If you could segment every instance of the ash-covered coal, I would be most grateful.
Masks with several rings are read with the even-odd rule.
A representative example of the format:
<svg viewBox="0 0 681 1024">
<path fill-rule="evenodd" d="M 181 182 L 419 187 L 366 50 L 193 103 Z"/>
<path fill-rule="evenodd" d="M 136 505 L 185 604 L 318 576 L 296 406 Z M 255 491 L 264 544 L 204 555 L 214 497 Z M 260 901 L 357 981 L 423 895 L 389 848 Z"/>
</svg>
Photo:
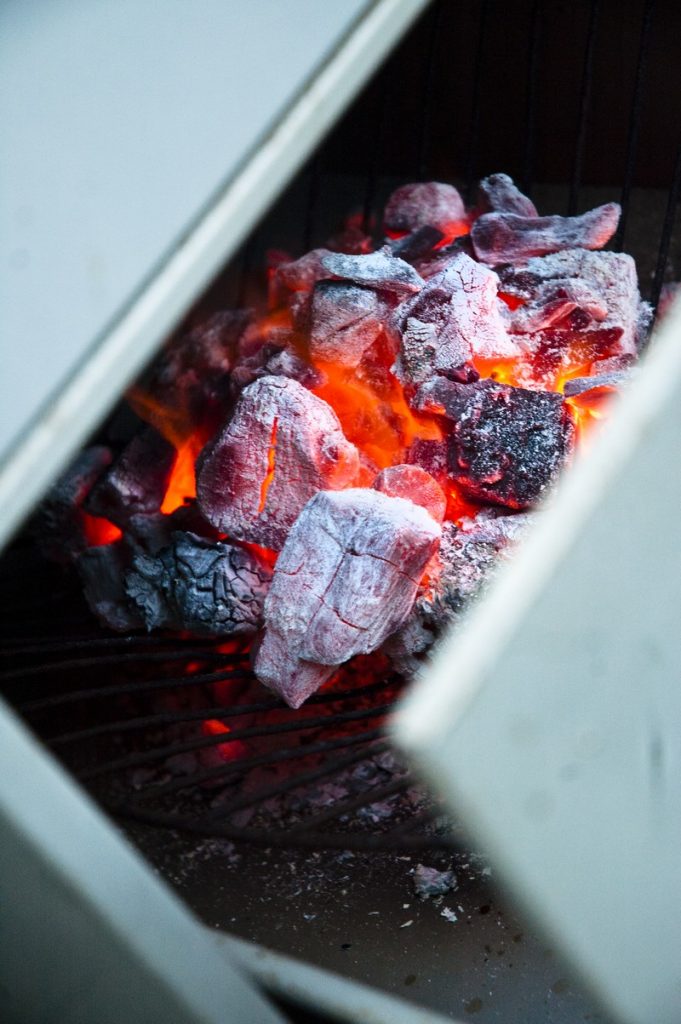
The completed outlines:
<svg viewBox="0 0 681 1024">
<path fill-rule="evenodd" d="M 484 263 L 495 266 L 577 247 L 590 250 L 600 248 L 610 240 L 616 231 L 621 213 L 619 203 L 609 203 L 581 215 L 573 217 L 551 216 L 547 217 L 521 216 L 514 213 L 502 212 L 485 213 L 476 220 L 471 229 L 471 239 L 476 257 Z"/>
<path fill-rule="evenodd" d="M 197 479 L 198 500 L 202 513 L 217 529 L 237 539 L 279 550 L 301 510 L 313 495 L 323 489 L 341 489 L 354 483 L 359 467 L 359 458 L 356 448 L 345 438 L 336 414 L 330 406 L 291 379 L 271 376 L 261 379 L 245 389 L 232 417 L 201 456 Z"/>
<path fill-rule="evenodd" d="M 382 331 L 389 308 L 376 292 L 369 288 L 341 281 L 321 280 L 315 286 L 312 293 L 310 319 L 310 351 L 313 357 L 351 367 L 357 366 Z"/>
<path fill-rule="evenodd" d="M 272 583 L 265 605 L 265 633 L 255 660 L 255 673 L 263 683 L 278 692 L 291 707 L 297 707 L 333 674 L 334 669 L 354 655 L 374 651 L 401 625 L 411 609 L 423 571 L 437 548 L 441 528 L 423 508 L 399 497 L 390 497 L 375 490 L 357 488 L 336 492 L 320 492 L 307 504 L 291 530 L 277 562 Z"/>
<path fill-rule="evenodd" d="M 421 182 L 402 186 L 394 191 L 388 200 L 384 214 L 384 226 L 387 233 L 406 234 L 427 227 L 438 229 L 444 235 L 448 235 L 462 222 L 466 220 L 466 211 L 460 194 L 452 185 L 438 182 Z"/>
<path fill-rule="evenodd" d="M 154 556 L 139 554 L 134 557 L 132 567 L 125 577 L 125 590 L 142 623 L 150 630 L 158 628 L 185 630 L 196 635 L 224 637 L 254 633 L 261 625 L 264 600 L 271 577 L 271 571 L 267 563 L 254 552 L 220 541 L 210 541 L 190 533 L 174 533 L 170 545 Z"/>
<path fill-rule="evenodd" d="M 481 180 L 478 187 L 478 207 L 484 213 L 492 212 L 509 213 L 525 218 L 538 218 L 538 212 L 533 202 L 519 190 L 513 181 L 508 175 L 502 173 L 491 175 Z"/>
</svg>

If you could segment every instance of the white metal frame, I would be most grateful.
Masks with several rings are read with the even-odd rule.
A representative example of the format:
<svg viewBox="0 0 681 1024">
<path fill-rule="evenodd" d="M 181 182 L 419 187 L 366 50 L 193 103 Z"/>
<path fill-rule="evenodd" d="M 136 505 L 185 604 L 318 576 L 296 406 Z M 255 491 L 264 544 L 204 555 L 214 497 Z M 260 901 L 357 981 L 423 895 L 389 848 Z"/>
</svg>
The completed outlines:
<svg viewBox="0 0 681 1024">
<path fill-rule="evenodd" d="M 513 562 L 502 571 L 490 593 L 445 641 L 394 717 L 394 736 L 432 786 L 441 792 L 493 859 L 497 872 L 542 927 L 557 939 L 595 992 L 620 1020 L 636 1024 L 673 1024 L 681 1011 L 681 647 L 679 633 L 681 598 L 681 305 L 677 305 L 655 336 L 638 377 L 623 396 L 591 449 L 568 474 Z"/>
</svg>

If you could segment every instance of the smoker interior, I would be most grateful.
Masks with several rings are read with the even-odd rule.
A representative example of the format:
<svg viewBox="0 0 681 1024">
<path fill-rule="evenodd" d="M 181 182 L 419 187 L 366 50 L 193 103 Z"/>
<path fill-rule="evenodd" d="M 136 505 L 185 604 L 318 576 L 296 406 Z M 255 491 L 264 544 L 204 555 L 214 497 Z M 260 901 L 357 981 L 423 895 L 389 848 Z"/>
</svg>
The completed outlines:
<svg viewBox="0 0 681 1024">
<path fill-rule="evenodd" d="M 542 213 L 574 213 L 612 199 L 622 202 L 624 217 L 613 245 L 636 257 L 643 296 L 656 303 L 663 285 L 679 276 L 681 241 L 676 209 L 681 180 L 679 67 L 671 43 L 680 27 L 681 11 L 669 2 L 559 2 L 555 0 L 488 0 L 455 5 L 441 0 L 428 10 L 243 247 L 196 304 L 178 330 L 183 331 L 216 310 L 264 301 L 266 250 L 283 249 L 295 257 L 326 240 L 348 214 L 358 214 L 378 238 L 382 203 L 395 184 L 426 178 L 453 182 L 472 200 L 478 178 L 505 170 L 529 193 Z M 316 807 L 316 829 L 283 838 L 249 826 L 170 829 L 178 820 L 158 820 L 154 829 L 126 803 L 120 825 L 206 923 L 363 980 L 453 1016 L 488 1021 L 604 1021 L 547 943 L 517 920 L 496 888 L 483 851 L 468 851 L 460 833 L 422 831 L 437 809 L 426 805 L 385 825 L 384 804 L 393 810 L 411 784 L 408 775 L 371 781 L 377 792 L 345 795 L 337 807 Z M 122 687 L 116 712 L 124 720 L 145 715 L 122 690 L 162 681 L 178 676 L 191 661 L 207 676 L 226 665 L 210 644 L 182 646 L 178 640 L 112 637 L 93 623 L 71 579 L 39 562 L 29 534 L 21 536 L 2 560 L 4 682 L 10 699 L 105 804 L 112 806 L 121 795 L 101 765 L 123 761 L 127 769 L 148 769 L 128 728 L 106 729 L 106 711 L 92 718 L 92 689 Z M 416 899 L 411 872 L 418 863 L 456 870 L 459 886 L 438 903 Z M 361 743 L 382 744 L 381 723 L 397 689 L 362 707 Z M 177 741 L 155 713 L 152 742 L 160 749 Z M 341 744 L 325 754 L 352 769 L 353 747 Z M 334 713 L 353 714 L 352 685 Z M 120 411 L 102 429 L 105 436 L 120 419 Z M 227 671 L 240 671 L 237 655 Z"/>
</svg>

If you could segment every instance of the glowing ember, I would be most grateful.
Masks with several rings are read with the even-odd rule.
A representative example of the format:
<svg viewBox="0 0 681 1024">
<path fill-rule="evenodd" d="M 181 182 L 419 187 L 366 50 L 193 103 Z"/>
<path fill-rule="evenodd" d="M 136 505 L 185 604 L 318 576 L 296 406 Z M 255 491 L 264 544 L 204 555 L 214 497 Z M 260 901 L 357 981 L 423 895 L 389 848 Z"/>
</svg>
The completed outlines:
<svg viewBox="0 0 681 1024">
<path fill-rule="evenodd" d="M 640 300 L 634 263 L 626 254 L 597 251 L 616 230 L 620 208 L 612 203 L 576 217 L 542 216 L 505 174 L 482 180 L 476 207 L 468 210 L 453 185 L 431 182 L 402 186 L 386 203 L 383 241 L 376 246 L 354 215 L 338 238 L 298 259 L 270 254 L 267 309 L 218 313 L 167 348 L 129 398 L 136 413 L 156 430 L 137 435 L 116 455 L 98 450 L 57 494 L 49 508 L 77 507 L 87 544 L 112 546 L 88 560 L 72 542 L 94 608 L 110 624 L 130 622 L 200 634 L 254 637 L 255 674 L 294 706 L 332 679 L 345 658 L 382 649 L 409 672 L 443 629 L 475 594 L 515 542 L 578 443 L 607 412 L 608 397 L 622 385 L 645 340 L 651 310 Z M 242 754 L 240 743 L 218 743 L 213 754 L 228 761 Z M 227 733 L 225 723 L 212 719 L 203 724 L 206 736 Z M 219 699 L 232 700 L 229 684 Z M 104 566 L 111 593 L 101 583 Z"/>
</svg>

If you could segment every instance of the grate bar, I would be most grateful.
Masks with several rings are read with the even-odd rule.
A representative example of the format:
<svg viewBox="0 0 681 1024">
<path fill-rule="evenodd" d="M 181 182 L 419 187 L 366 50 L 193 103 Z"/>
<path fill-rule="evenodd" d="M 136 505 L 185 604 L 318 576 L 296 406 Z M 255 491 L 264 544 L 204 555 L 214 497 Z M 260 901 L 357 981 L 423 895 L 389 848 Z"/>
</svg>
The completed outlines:
<svg viewBox="0 0 681 1024">
<path fill-rule="evenodd" d="M 527 97 L 525 123 L 525 149 L 523 165 L 523 188 L 526 195 L 531 195 L 534 180 L 535 164 L 535 142 L 537 107 L 538 58 L 539 54 L 542 0 L 535 0 L 532 8 L 529 32 L 527 83 Z"/>
<path fill-rule="evenodd" d="M 480 126 L 481 86 L 482 79 L 483 55 L 489 10 L 490 0 L 481 0 L 478 36 L 473 75 L 474 80 L 469 133 L 468 154 L 466 168 L 466 187 L 467 203 L 471 203 L 473 199 L 473 187 L 477 166 L 477 156 Z"/>
<path fill-rule="evenodd" d="M 652 306 L 657 309 L 664 280 L 679 199 L 681 194 L 681 143 L 677 151 L 672 183 L 669 191 L 667 207 L 661 237 L 651 299 Z"/>
<path fill-rule="evenodd" d="M 587 123 L 589 114 L 592 88 L 594 55 L 596 39 L 600 14 L 601 0 L 592 0 L 591 4 L 585 55 L 582 77 L 580 101 L 579 123 L 575 151 L 575 158 L 569 196 L 568 213 L 572 215 L 577 214 L 579 190 L 580 189 L 587 132 Z"/>
<path fill-rule="evenodd" d="M 211 821 L 227 818 L 238 810 L 255 805 L 273 797 L 283 795 L 292 790 L 301 788 L 346 768 L 358 762 L 385 751 L 389 749 L 387 743 L 377 743 L 313 770 L 296 775 L 264 787 L 252 793 L 244 795 L 223 805 L 218 809 L 206 815 L 204 820 Z"/>
<path fill-rule="evenodd" d="M 179 754 L 226 744 L 242 739 L 280 734 L 288 732 L 298 732 L 330 725 L 326 716 L 295 722 L 276 723 L 266 727 L 262 726 L 231 731 L 230 733 L 206 736 L 180 743 L 171 744 L 104 762 L 80 774 L 81 780 L 87 780 L 118 771 L 143 766 Z M 391 704 L 384 704 L 374 708 L 342 713 L 334 717 L 334 724 L 348 723 L 382 715 L 393 708 Z"/>
<path fill-rule="evenodd" d="M 88 668 L 99 668 L 105 666 L 116 666 L 132 663 L 154 663 L 168 661 L 180 661 L 191 659 L 228 662 L 232 656 L 200 648 L 194 648 L 180 652 L 158 652 L 120 653 L 98 657 L 78 658 L 44 663 L 10 670 L 0 673 L 0 683 L 16 681 L 33 677 L 37 678 L 63 670 L 78 670 Z"/>
<path fill-rule="evenodd" d="M 189 777 L 170 780 L 155 787 L 151 787 L 136 796 L 137 803 L 161 796 L 169 795 L 205 782 L 229 781 L 230 777 L 240 775 L 253 768 L 298 759 L 317 754 L 325 754 L 335 750 L 384 738 L 382 730 L 374 729 L 347 737 L 342 737 L 336 740 L 323 741 L 294 749 L 287 749 L 242 759 L 237 763 L 228 764 L 194 773 Z"/>
<path fill-rule="evenodd" d="M 428 177 L 428 155 L 431 130 L 435 56 L 435 52 L 440 33 L 442 14 L 441 0 L 436 0 L 431 13 L 426 54 L 424 61 L 424 67 L 422 101 L 420 109 L 421 113 L 421 120 L 418 146 L 417 169 L 417 177 L 424 180 Z"/>
<path fill-rule="evenodd" d="M 211 707 L 164 712 L 105 723 L 85 729 L 77 730 L 51 737 L 45 741 L 53 747 L 100 736 L 132 731 L 160 725 L 201 720 L 209 718 L 217 719 L 226 723 L 233 718 L 245 715 L 273 711 L 285 712 L 290 710 L 283 702 L 276 700 L 243 705 L 237 704 L 227 707 L 223 704 Z M 307 708 L 314 704 L 336 703 L 349 696 L 358 697 L 386 690 L 385 683 L 375 683 L 336 694 L 332 693 L 317 696 L 317 700 L 309 699 L 306 703 Z"/>
<path fill-rule="evenodd" d="M 649 40 L 652 23 L 655 0 L 646 0 L 644 9 L 629 124 L 626 161 L 623 185 L 620 201 L 622 212 L 617 232 L 612 246 L 621 252 L 624 242 L 629 209 L 630 196 L 636 159 L 644 89 L 647 66 Z"/>
</svg>

